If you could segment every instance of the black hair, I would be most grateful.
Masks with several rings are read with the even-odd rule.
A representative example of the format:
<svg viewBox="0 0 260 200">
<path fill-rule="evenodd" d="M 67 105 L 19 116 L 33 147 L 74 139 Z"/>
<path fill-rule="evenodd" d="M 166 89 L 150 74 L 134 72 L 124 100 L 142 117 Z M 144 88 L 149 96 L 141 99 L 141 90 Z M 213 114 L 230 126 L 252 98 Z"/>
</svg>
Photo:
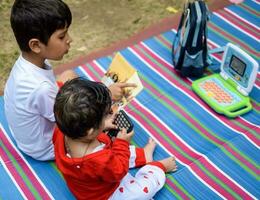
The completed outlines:
<svg viewBox="0 0 260 200">
<path fill-rule="evenodd" d="M 15 0 L 15 1 L 12 7 L 10 20 L 12 29 L 18 44 L 21 50 L 26 52 L 30 52 L 31 50 L 28 44 L 31 38 L 35 38 L 39 39 L 43 43 L 44 43 L 46 46 L 50 37 L 56 30 L 64 28 L 68 28 L 71 24 L 72 18 L 71 12 L 68 6 L 63 1 L 59 0 Z"/>
<path fill-rule="evenodd" d="M 103 119 L 110 111 L 111 107 L 111 95 L 109 90 L 103 83 L 90 81 L 83 78 L 79 77 L 66 82 L 60 89 L 56 97 L 54 107 L 54 113 L 56 122 L 58 127 L 63 133 L 65 135 L 73 139 L 80 138 L 87 135 L 87 131 L 92 128 L 97 129 L 101 126 Z"/>
</svg>

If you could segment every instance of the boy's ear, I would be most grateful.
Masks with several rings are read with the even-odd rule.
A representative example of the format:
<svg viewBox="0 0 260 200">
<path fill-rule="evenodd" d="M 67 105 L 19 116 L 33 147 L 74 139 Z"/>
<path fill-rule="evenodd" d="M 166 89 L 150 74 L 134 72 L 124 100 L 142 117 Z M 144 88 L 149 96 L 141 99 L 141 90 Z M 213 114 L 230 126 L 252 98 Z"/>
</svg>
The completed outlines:
<svg viewBox="0 0 260 200">
<path fill-rule="evenodd" d="M 41 45 L 42 45 L 39 39 L 31 38 L 33 39 L 30 39 L 28 44 L 32 52 L 33 52 L 37 54 L 41 52 Z"/>
</svg>

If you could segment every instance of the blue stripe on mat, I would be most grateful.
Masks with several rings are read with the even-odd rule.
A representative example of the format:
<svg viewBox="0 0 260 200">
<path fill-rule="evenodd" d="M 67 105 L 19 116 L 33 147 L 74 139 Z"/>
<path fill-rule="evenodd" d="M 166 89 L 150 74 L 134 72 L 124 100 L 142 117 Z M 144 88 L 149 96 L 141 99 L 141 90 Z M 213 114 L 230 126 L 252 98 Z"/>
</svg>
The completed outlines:
<svg viewBox="0 0 260 200">
<path fill-rule="evenodd" d="M 206 108 L 202 108 L 197 102 L 192 99 L 193 95 L 189 93 L 191 89 L 189 83 L 185 83 L 173 73 L 173 67 L 168 68 L 158 63 L 153 63 L 165 73 L 169 74 L 168 78 L 176 84 L 172 84 L 150 68 L 129 47 L 120 52 L 137 70 L 144 82 L 157 89 L 151 92 L 147 87 L 135 99 L 139 106 L 131 104 L 125 109 L 133 119 L 135 128 L 133 143 L 141 147 L 145 145 L 150 136 L 161 142 L 156 148 L 154 155 L 155 160 L 163 159 L 169 155 L 177 155 L 178 171 L 167 175 L 168 183 L 156 195 L 154 199 L 162 200 L 183 199 L 183 195 L 188 199 L 221 199 L 220 193 L 215 190 L 213 185 L 209 185 L 207 181 L 212 180 L 226 192 L 232 193 L 234 188 L 228 186 L 225 182 L 214 177 L 218 171 L 222 175 L 231 180 L 232 184 L 237 185 L 249 194 L 253 195 L 256 199 L 260 198 L 260 186 L 258 173 L 254 172 L 255 167 L 259 172 L 260 161 L 259 152 L 259 146 L 252 144 L 250 140 L 243 135 L 247 133 L 254 134 L 259 139 L 260 114 L 256 109 L 242 116 L 240 120 L 244 120 L 245 125 L 238 121 L 228 120 L 232 125 L 245 131 L 239 132 L 225 124 L 222 118 L 212 114 Z M 54 199 L 74 199 L 61 176 L 58 172 L 53 162 L 42 162 L 36 161 L 22 154 Z M 141 42 L 171 66 L 172 61 L 171 54 L 171 44 L 175 36 L 175 31 L 169 30 L 158 37 L 154 36 Z M 251 13 L 256 12 L 259 17 L 260 4 L 250 0 L 245 0 L 243 5 L 230 5 L 228 9 L 253 24 L 259 28 L 260 20 Z M 246 43 L 250 48 L 259 53 L 260 47 L 254 39 L 213 15 L 210 22 L 215 24 L 227 33 Z M 6 188 L 0 191 L 0 199 L 24 199 L 1 163 L 0 168 L 0 188 Z M 230 39 L 209 30 L 209 40 L 223 47 Z M 3 97 L 0 97 L 0 123 L 14 143 L 3 112 Z M 100 65 L 104 71 L 110 66 L 113 55 L 95 60 Z M 259 107 L 260 101 L 260 89 L 254 86 L 250 96 Z M 214 58 L 214 66 L 210 67 L 210 73 L 219 71 L 219 61 Z M 74 71 L 81 76 L 89 76 L 83 69 L 78 67 Z M 214 135 L 215 140 L 222 141 L 221 145 L 207 139 L 206 134 Z M 159 120 L 151 121 L 151 117 L 142 113 L 143 108 Z M 163 128 L 168 127 L 165 132 L 155 126 L 160 123 Z M 184 149 L 180 148 L 175 141 L 184 143 Z M 185 91 L 180 90 L 180 82 L 184 85 Z M 169 99 L 169 104 L 160 100 L 163 98 Z M 206 179 L 202 178 L 198 171 L 202 171 Z M 242 198 L 236 191 L 232 195 Z M 131 47 L 141 48 L 140 43 Z M 205 162 L 207 162 L 211 168 L 207 168 Z M 144 120 L 141 124 L 137 119 Z M 175 111 L 178 107 L 182 111 Z M 134 174 L 137 170 L 130 170 Z M 90 62 L 87 67 L 92 67 Z M 195 120 L 192 124 L 190 120 Z M 146 132 L 148 127 L 150 131 Z"/>
</svg>

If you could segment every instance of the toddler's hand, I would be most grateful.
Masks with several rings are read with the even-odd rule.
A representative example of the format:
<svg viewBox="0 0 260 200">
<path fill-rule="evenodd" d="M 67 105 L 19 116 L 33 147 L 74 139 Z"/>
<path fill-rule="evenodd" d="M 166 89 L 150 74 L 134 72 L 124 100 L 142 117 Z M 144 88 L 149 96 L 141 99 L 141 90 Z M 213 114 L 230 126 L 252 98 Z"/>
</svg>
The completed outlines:
<svg viewBox="0 0 260 200">
<path fill-rule="evenodd" d="M 124 128 L 120 131 L 119 131 L 116 138 L 122 139 L 127 141 L 130 142 L 133 135 L 134 135 L 134 131 L 132 131 L 128 133 L 127 133 L 125 128 Z"/>
<path fill-rule="evenodd" d="M 136 84 L 132 83 L 115 83 L 110 86 L 109 85 L 109 90 L 110 90 L 112 95 L 112 99 L 113 101 L 117 101 L 121 100 L 123 96 L 126 96 L 127 99 L 128 95 L 126 94 L 125 93 L 125 89 L 128 87 L 136 87 Z"/>
<path fill-rule="evenodd" d="M 113 112 L 113 113 L 107 115 L 105 119 L 105 121 L 104 130 L 115 129 L 117 129 L 117 126 L 113 123 L 115 119 L 117 112 Z"/>
</svg>

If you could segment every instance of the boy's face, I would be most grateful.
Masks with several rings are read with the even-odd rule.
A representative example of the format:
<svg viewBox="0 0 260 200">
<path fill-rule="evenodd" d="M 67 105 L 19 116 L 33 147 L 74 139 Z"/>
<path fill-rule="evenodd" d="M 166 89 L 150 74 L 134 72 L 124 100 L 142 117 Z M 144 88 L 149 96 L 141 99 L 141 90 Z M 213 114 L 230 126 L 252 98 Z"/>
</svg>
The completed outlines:
<svg viewBox="0 0 260 200">
<path fill-rule="evenodd" d="M 61 60 L 66 53 L 68 53 L 70 46 L 70 42 L 71 44 L 72 40 L 68 33 L 68 28 L 63 28 L 65 29 L 59 29 L 54 32 L 49 39 L 48 44 L 43 46 L 42 52 L 44 56 L 46 59 L 55 60 Z"/>
</svg>

